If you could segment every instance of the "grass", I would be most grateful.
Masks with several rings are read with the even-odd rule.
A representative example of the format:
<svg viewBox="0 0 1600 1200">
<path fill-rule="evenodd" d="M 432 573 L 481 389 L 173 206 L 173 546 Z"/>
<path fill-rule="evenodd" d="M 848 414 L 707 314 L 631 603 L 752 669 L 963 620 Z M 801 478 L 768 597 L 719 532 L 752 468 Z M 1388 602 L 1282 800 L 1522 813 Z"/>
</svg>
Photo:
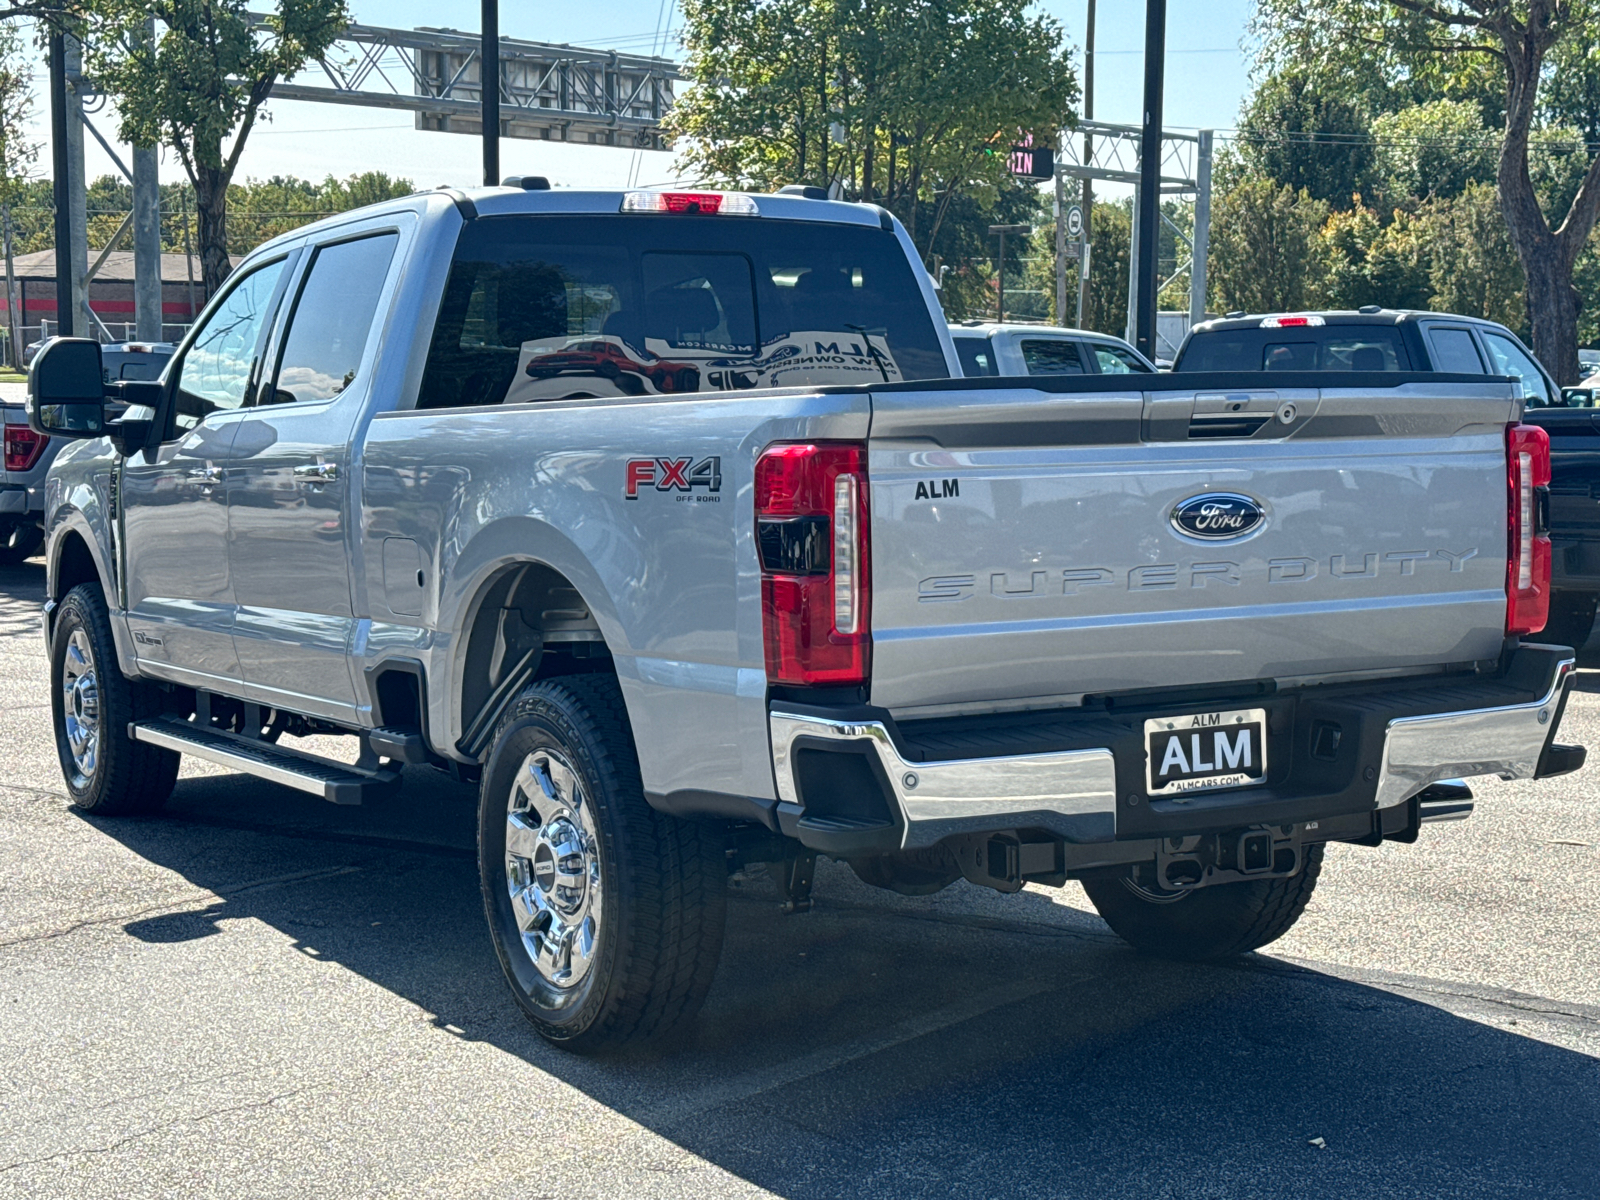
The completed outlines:
<svg viewBox="0 0 1600 1200">
<path fill-rule="evenodd" d="M 0 383 L 25 383 L 27 378 L 26 374 L 14 372 L 6 368 L 0 367 Z"/>
</svg>

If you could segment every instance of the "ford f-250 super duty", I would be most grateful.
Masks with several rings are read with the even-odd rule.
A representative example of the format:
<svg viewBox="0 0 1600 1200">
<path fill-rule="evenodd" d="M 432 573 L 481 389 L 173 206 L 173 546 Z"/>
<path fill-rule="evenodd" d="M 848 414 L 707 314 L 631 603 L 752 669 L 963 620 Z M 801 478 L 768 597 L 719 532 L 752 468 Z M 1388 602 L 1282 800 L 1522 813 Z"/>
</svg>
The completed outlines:
<svg viewBox="0 0 1600 1200">
<path fill-rule="evenodd" d="M 1573 652 L 1523 639 L 1543 625 L 1550 566 L 1542 530 L 1547 446 L 1507 379 L 1407 372 L 963 379 L 948 331 L 907 233 L 882 209 L 780 194 L 526 192 L 511 188 L 425 194 L 328 219 L 266 244 L 241 263 L 157 381 L 117 384 L 125 415 L 108 417 L 93 343 L 55 341 L 34 366 L 29 418 L 38 432 L 73 439 L 49 474 L 47 630 L 58 753 L 75 804 L 108 815 L 160 806 L 186 754 L 347 803 L 384 795 L 409 763 L 480 781 L 480 880 L 493 941 L 516 1001 L 546 1037 L 578 1050 L 664 1032 L 694 1014 L 716 967 L 729 869 L 770 862 L 791 909 L 806 908 L 816 854 L 846 861 L 866 882 L 918 895 L 964 879 L 1006 892 L 1078 878 L 1113 929 L 1142 950 L 1184 959 L 1236 955 L 1284 934 L 1311 896 L 1327 842 L 1415 841 L 1421 821 L 1468 811 L 1465 776 L 1543 777 L 1576 769 L 1585 752 L 1557 741 Z M 315 733 L 357 736 L 355 762 L 318 757 L 278 741 Z"/>
</svg>

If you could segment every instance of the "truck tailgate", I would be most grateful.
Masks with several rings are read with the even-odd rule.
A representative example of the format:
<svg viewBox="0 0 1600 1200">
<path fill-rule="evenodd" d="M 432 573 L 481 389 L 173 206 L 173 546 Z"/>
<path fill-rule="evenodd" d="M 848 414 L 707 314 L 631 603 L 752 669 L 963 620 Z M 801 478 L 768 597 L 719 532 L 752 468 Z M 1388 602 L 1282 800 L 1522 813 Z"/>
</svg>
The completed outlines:
<svg viewBox="0 0 1600 1200">
<path fill-rule="evenodd" d="M 1110 379 L 1083 381 L 1079 390 L 1043 391 L 1034 386 L 896 387 L 874 391 L 870 448 L 874 704 L 900 709 L 1065 701 L 1087 694 L 1264 679 L 1281 680 L 1494 659 L 1502 647 L 1505 610 L 1506 510 L 1505 426 L 1521 408 L 1506 384 L 1417 378 L 1391 387 L 1236 387 L 1196 374 L 1169 391 L 1142 392 Z M 1233 496 L 1211 512 L 1203 497 Z M 1184 529 L 1174 510 L 1189 507 Z"/>
</svg>

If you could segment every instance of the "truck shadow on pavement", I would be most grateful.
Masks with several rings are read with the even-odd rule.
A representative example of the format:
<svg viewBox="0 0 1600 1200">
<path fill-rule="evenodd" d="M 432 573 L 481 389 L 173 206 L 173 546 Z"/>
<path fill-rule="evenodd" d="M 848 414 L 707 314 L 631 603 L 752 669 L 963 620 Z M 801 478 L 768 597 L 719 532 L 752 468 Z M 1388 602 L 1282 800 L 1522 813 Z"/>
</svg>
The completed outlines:
<svg viewBox="0 0 1600 1200">
<path fill-rule="evenodd" d="M 1472 1020 L 1385 986 L 1370 986 L 1257 955 L 1229 967 L 1189 967 L 1146 960 L 1124 949 L 1095 917 L 1031 892 L 1001 899 L 960 884 L 935 898 L 912 901 L 862 887 L 842 867 L 820 870 L 816 911 L 785 918 L 764 879 L 735 880 L 719 978 L 689 1044 L 671 1050 L 583 1060 L 550 1048 L 522 1021 L 502 983 L 484 926 L 473 851 L 473 791 L 414 768 L 395 803 L 367 810 L 336 809 L 262 782 L 232 775 L 181 780 L 167 816 L 138 820 L 83 819 L 132 850 L 222 897 L 201 909 L 146 917 L 123 926 L 130 939 L 164 944 L 219 936 L 234 919 L 256 919 L 289 936 L 294 951 L 342 966 L 420 1007 L 438 1027 L 525 1060 L 703 1160 L 779 1196 L 1583 1196 L 1600 1193 L 1600 1073 L 1594 1057 L 1519 1034 L 1515 998 L 1473 1002 Z M 1600 1012 L 1574 1010 L 1559 1036 L 1592 1052 L 1600 1039 Z M 612 1169 L 609 1149 L 581 1153 L 573 1179 Z M 668 1177 L 644 1190 L 674 1192 Z"/>
</svg>

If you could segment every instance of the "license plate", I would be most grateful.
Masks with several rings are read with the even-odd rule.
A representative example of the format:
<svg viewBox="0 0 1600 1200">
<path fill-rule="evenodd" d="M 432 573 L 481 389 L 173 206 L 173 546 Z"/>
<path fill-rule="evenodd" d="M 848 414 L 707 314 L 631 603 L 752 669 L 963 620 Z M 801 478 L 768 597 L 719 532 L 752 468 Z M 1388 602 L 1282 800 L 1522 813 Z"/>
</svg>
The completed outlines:
<svg viewBox="0 0 1600 1200">
<path fill-rule="evenodd" d="M 1148 793 L 1152 796 L 1261 785 L 1266 782 L 1266 710 L 1258 708 L 1149 719 L 1145 723 Z"/>
</svg>

